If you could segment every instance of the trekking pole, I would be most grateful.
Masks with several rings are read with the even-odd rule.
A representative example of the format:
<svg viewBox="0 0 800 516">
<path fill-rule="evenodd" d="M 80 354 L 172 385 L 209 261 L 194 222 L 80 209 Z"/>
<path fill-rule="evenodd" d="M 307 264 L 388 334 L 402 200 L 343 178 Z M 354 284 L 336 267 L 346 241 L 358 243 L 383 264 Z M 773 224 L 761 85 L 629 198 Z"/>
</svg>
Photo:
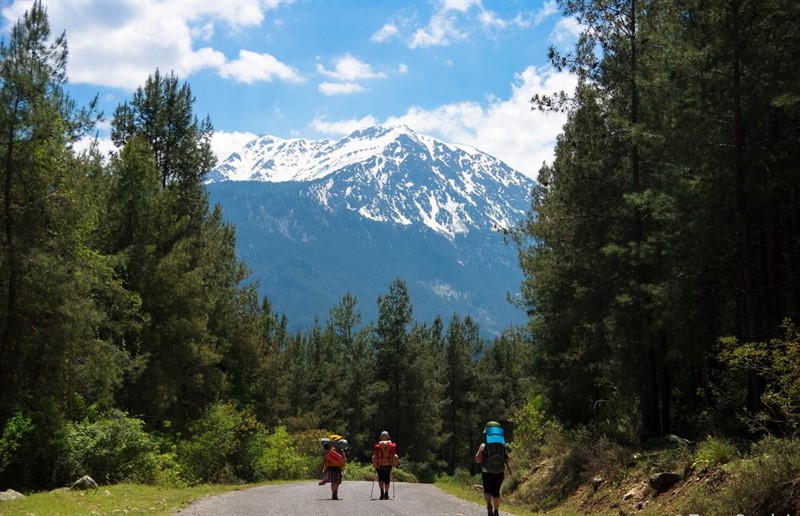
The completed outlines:
<svg viewBox="0 0 800 516">
<path fill-rule="evenodd" d="M 370 500 L 371 500 L 375 499 L 373 498 L 375 479 L 375 473 L 373 473 L 372 484 L 370 496 Z"/>
<path fill-rule="evenodd" d="M 392 497 L 394 500 L 395 496 L 395 492 L 396 478 L 396 474 L 393 470 L 392 475 Z"/>
</svg>

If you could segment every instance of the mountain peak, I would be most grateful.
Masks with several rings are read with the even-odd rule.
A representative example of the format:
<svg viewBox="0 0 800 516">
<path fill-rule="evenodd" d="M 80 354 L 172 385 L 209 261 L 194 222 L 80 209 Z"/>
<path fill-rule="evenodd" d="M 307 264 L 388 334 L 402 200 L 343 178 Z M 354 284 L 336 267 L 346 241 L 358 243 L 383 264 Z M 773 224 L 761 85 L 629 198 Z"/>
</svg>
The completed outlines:
<svg viewBox="0 0 800 516">
<path fill-rule="evenodd" d="M 451 239 L 476 227 L 509 226 L 524 215 L 533 181 L 497 159 L 471 147 L 450 144 L 417 133 L 405 125 L 369 127 L 357 130 L 337 141 L 293 139 L 289 140 L 266 136 L 255 139 L 233 154 L 210 174 L 209 182 L 228 181 L 294 182 L 304 184 L 308 195 L 330 210 L 350 210 L 369 220 L 406 226 L 419 225 Z"/>
<path fill-rule="evenodd" d="M 400 124 L 401 125 L 389 126 L 378 125 L 355 130 L 345 138 L 380 138 L 389 135 L 393 135 L 397 136 L 405 134 L 408 135 L 416 135 L 416 133 L 406 125 Z"/>
</svg>

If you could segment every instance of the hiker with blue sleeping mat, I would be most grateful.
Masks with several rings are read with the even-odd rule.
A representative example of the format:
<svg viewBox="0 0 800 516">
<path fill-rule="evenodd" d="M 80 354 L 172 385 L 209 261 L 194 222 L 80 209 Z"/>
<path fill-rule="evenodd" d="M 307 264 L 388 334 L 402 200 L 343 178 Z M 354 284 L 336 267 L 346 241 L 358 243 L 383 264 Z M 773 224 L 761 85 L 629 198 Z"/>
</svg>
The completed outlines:
<svg viewBox="0 0 800 516">
<path fill-rule="evenodd" d="M 338 500 L 338 489 L 343 479 L 343 471 L 346 465 L 346 450 L 348 447 L 348 442 L 339 435 L 334 434 L 327 438 L 320 439 L 324 451 L 323 468 L 323 478 L 320 480 L 319 485 L 330 483 L 331 487 L 331 499 Z"/>
<path fill-rule="evenodd" d="M 508 466 L 508 453 L 503 429 L 499 423 L 494 421 L 489 421 L 484 428 L 484 438 L 475 456 L 475 461 L 481 465 L 484 497 L 487 505 L 487 516 L 499 516 L 500 498 L 500 492 L 505 470 Z"/>
</svg>

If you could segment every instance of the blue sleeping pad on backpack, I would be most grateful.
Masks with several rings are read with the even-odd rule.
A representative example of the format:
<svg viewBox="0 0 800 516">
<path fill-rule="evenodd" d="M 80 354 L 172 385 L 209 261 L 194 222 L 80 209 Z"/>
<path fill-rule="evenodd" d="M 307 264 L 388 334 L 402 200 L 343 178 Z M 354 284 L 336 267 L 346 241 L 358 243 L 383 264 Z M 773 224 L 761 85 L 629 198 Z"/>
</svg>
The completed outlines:
<svg viewBox="0 0 800 516">
<path fill-rule="evenodd" d="M 491 426 L 485 428 L 486 434 L 486 443 L 496 443 L 505 444 L 504 431 L 502 427 L 496 426 Z"/>
<path fill-rule="evenodd" d="M 488 473 L 503 473 L 505 468 L 505 460 L 506 454 L 504 432 L 503 428 L 499 426 L 486 426 L 485 431 L 484 462 L 484 467 Z"/>
</svg>

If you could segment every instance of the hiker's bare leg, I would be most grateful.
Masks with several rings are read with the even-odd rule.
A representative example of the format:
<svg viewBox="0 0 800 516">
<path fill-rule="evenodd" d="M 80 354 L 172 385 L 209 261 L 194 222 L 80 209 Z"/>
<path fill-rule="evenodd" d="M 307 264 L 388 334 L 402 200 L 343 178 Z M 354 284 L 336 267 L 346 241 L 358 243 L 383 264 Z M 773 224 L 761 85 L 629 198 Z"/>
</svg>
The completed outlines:
<svg viewBox="0 0 800 516">
<path fill-rule="evenodd" d="M 500 497 L 492 497 L 493 508 L 496 510 L 499 510 L 500 504 Z M 488 504 L 488 499 L 487 502 Z"/>
</svg>

